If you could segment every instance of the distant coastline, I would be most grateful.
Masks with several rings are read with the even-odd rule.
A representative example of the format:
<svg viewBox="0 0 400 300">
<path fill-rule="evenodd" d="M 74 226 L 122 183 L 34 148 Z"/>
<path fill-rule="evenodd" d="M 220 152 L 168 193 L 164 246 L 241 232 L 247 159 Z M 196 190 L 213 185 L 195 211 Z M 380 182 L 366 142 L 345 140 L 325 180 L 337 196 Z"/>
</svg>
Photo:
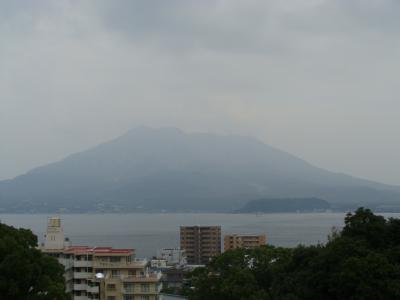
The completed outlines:
<svg viewBox="0 0 400 300">
<path fill-rule="evenodd" d="M 244 206 L 236 212 L 243 213 L 275 213 L 298 212 L 322 212 L 332 209 L 331 204 L 327 201 L 322 199 L 311 197 L 313 198 L 271 198 L 254 200 L 250 201 Z"/>
</svg>

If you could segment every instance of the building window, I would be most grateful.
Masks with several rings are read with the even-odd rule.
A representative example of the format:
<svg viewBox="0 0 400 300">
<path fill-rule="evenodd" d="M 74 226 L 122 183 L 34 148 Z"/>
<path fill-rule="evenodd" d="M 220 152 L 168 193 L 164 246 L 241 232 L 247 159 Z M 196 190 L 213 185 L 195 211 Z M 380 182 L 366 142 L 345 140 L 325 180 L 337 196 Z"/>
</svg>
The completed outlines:
<svg viewBox="0 0 400 300">
<path fill-rule="evenodd" d="M 117 256 L 111 256 L 110 258 L 110 262 L 120 262 L 121 261 L 121 257 Z"/>
<path fill-rule="evenodd" d="M 123 299 L 126 300 L 134 300 L 134 296 L 132 295 L 125 295 Z"/>
<path fill-rule="evenodd" d="M 134 293 L 134 284 L 132 283 L 124 283 L 124 286 L 125 292 L 130 293 Z"/>
<path fill-rule="evenodd" d="M 149 284 L 141 284 L 141 291 L 144 292 L 149 292 L 150 290 Z"/>
<path fill-rule="evenodd" d="M 116 297 L 114 296 L 109 296 L 108 295 L 107 300 L 116 300 Z"/>
<path fill-rule="evenodd" d="M 116 284 L 107 284 L 107 290 L 110 291 L 115 291 L 116 289 Z"/>
<path fill-rule="evenodd" d="M 143 300 L 149 300 L 150 299 L 148 295 L 142 295 L 140 299 Z"/>
<path fill-rule="evenodd" d="M 112 277 L 119 277 L 120 273 L 120 271 L 118 270 L 112 270 Z"/>
</svg>

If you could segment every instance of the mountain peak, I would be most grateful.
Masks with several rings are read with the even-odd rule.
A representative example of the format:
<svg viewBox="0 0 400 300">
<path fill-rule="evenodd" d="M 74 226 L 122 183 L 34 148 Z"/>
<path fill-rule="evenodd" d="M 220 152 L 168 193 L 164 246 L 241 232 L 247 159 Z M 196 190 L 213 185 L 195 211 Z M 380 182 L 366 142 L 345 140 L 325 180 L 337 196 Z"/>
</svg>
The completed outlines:
<svg viewBox="0 0 400 300">
<path fill-rule="evenodd" d="M 277 198 L 318 197 L 340 206 L 352 205 L 393 204 L 399 203 L 399 189 L 380 184 L 322 170 L 294 156 L 267 145 L 251 137 L 202 133 L 187 134 L 179 129 L 171 127 L 153 128 L 143 126 L 132 129 L 122 136 L 83 152 L 68 157 L 62 161 L 44 166 L 12 180 L 0 182 L 0 207 L 7 211 L 19 211 L 25 209 L 36 211 L 52 211 L 64 208 L 70 211 L 85 211 L 119 209 L 124 211 L 140 209 L 151 210 L 218 210 L 231 211 L 240 207 L 249 200 L 260 198 Z"/>
</svg>

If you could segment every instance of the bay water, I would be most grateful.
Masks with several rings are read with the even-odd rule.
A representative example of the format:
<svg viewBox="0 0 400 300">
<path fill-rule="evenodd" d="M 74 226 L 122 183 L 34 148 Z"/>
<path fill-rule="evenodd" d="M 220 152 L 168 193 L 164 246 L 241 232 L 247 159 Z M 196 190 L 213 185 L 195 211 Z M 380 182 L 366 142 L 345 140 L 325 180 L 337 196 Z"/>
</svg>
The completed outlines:
<svg viewBox="0 0 400 300">
<path fill-rule="evenodd" d="M 131 213 L 129 214 L 64 214 L 60 215 L 65 234 L 71 241 L 73 245 L 102 246 L 108 246 L 120 248 L 134 248 L 138 257 L 145 257 L 150 258 L 155 255 L 158 249 L 169 247 L 179 247 L 179 227 L 187 225 L 221 225 L 223 234 L 266 234 L 268 243 L 276 246 L 293 247 L 299 244 L 307 245 L 325 242 L 333 227 L 339 229 L 343 227 L 345 213 L 290 213 L 268 214 L 232 214 L 210 213 L 165 213 L 137 214 Z M 0 214 L 0 221 L 9 225 L 31 229 L 38 237 L 41 243 L 46 229 L 48 217 L 56 215 L 36 214 Z M 400 217 L 400 213 L 382 214 L 386 217 Z"/>
</svg>

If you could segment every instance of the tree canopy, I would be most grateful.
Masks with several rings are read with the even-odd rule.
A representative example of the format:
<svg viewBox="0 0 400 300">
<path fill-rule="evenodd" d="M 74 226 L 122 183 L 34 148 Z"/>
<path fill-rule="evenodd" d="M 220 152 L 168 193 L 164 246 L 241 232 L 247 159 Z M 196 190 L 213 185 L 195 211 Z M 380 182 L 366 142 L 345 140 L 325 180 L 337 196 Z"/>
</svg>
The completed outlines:
<svg viewBox="0 0 400 300">
<path fill-rule="evenodd" d="M 323 299 L 331 300 L 348 299 L 376 300 L 383 299 L 400 299 L 400 219 L 386 219 L 381 216 L 374 215 L 369 209 L 360 208 L 354 213 L 346 214 L 344 227 L 341 231 L 333 232 L 326 243 L 312 246 L 298 246 L 294 248 L 282 248 L 270 246 L 264 246 L 253 250 L 239 249 L 229 251 L 215 258 L 207 267 L 195 270 L 190 276 L 193 287 L 189 296 L 189 300 L 200 300 L 204 299 L 213 300 L 247 300 L 252 299 L 263 300 L 278 299 L 287 300 L 308 299 L 312 300 Z"/>
<path fill-rule="evenodd" d="M 64 271 L 63 267 L 55 258 L 47 256 L 37 249 L 37 238 L 30 230 L 24 229 L 18 229 L 4 224 L 0 224 L 0 291 L 1 299 L 28 300 L 59 300 L 68 299 L 65 293 L 65 284 L 63 275 Z"/>
</svg>

